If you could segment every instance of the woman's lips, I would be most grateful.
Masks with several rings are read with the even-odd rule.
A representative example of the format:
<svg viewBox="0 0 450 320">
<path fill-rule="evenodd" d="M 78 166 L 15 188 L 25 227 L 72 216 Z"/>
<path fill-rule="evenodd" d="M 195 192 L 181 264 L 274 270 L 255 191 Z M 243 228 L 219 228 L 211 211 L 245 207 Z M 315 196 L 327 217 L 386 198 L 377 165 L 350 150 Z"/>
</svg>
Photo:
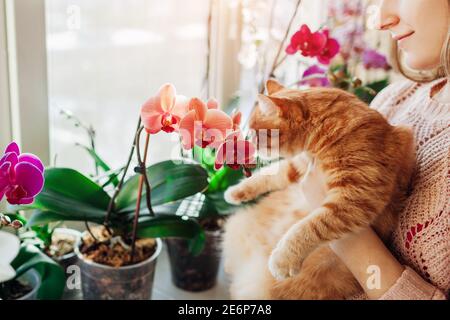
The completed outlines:
<svg viewBox="0 0 450 320">
<path fill-rule="evenodd" d="M 393 35 L 393 39 L 396 41 L 400 41 L 411 36 L 416 32 L 412 31 L 410 32 L 405 34 L 399 35 Z"/>
</svg>

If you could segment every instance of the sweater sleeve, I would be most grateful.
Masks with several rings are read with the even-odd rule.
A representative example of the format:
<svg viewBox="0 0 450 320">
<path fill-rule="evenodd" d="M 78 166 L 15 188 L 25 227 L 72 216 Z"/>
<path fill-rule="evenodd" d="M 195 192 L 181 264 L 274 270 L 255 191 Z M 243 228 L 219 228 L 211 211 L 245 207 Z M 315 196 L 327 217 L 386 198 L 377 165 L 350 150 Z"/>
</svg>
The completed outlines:
<svg viewBox="0 0 450 320">
<path fill-rule="evenodd" d="M 396 282 L 379 300 L 446 300 L 446 297 L 443 292 L 426 281 L 422 278 L 414 271 L 410 268 L 406 266 L 405 270 L 398 280 Z"/>
</svg>

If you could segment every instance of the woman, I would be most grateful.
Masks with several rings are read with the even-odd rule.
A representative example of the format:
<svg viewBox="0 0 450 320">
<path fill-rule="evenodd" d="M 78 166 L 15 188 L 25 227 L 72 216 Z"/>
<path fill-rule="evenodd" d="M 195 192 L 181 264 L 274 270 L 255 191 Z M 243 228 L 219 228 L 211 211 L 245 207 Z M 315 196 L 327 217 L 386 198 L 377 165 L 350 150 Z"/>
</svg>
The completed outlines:
<svg viewBox="0 0 450 320">
<path fill-rule="evenodd" d="M 385 0 L 380 2 L 380 18 L 379 29 L 391 32 L 395 45 L 399 70 L 411 80 L 393 84 L 380 93 L 372 106 L 385 115 L 393 125 L 405 125 L 413 127 L 417 145 L 417 166 L 412 182 L 412 190 L 388 249 L 372 230 L 367 230 L 330 244 L 331 248 L 344 262 L 358 280 L 365 292 L 366 298 L 373 299 L 446 299 L 449 293 L 450 282 L 450 118 L 449 45 L 450 0 Z M 414 73 L 412 69 L 422 71 Z"/>
</svg>

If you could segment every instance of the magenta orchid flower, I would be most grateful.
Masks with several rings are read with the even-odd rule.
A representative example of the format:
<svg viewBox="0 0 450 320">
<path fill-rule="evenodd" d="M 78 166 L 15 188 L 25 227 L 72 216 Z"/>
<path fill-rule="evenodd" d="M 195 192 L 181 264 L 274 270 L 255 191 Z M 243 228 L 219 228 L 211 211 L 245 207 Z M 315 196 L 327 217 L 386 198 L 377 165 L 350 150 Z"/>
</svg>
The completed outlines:
<svg viewBox="0 0 450 320">
<path fill-rule="evenodd" d="M 340 46 L 339 42 L 335 39 L 330 37 L 329 30 L 325 30 L 324 29 L 323 34 L 326 38 L 326 43 L 324 47 L 320 53 L 317 56 L 318 61 L 323 64 L 326 65 L 330 64 L 331 60 L 338 54 L 340 50 Z"/>
<path fill-rule="evenodd" d="M 326 70 L 322 68 L 317 65 L 314 65 L 305 70 L 305 71 L 302 76 L 302 80 L 298 83 L 302 85 L 307 85 L 310 87 L 328 87 L 330 86 L 330 82 L 327 76 L 327 70 Z"/>
<path fill-rule="evenodd" d="M 225 140 L 219 147 L 217 150 L 215 164 L 215 169 L 220 170 L 225 164 L 229 167 L 234 170 L 238 170 L 242 166 L 247 166 L 255 164 L 255 157 L 256 149 L 254 145 L 249 141 L 244 139 L 240 131 L 235 131 L 227 136 Z"/>
<path fill-rule="evenodd" d="M 387 71 L 391 68 L 388 62 L 386 57 L 375 50 L 371 49 L 365 49 L 363 53 L 362 58 L 364 67 L 367 69 L 383 69 Z"/>
<path fill-rule="evenodd" d="M 309 27 L 305 24 L 301 26 L 300 31 L 298 31 L 292 36 L 290 44 L 286 49 L 286 53 L 292 55 L 299 51 L 303 56 L 310 57 L 315 57 L 320 54 L 325 47 L 327 42 L 327 38 L 324 34 L 319 31 L 312 33 Z"/>
<path fill-rule="evenodd" d="M 329 30 L 317 31 L 313 33 L 307 25 L 302 25 L 299 31 L 298 31 L 292 36 L 290 44 L 286 49 L 286 54 L 292 55 L 300 51 L 301 55 L 312 58 L 316 57 L 320 63 L 327 65 L 330 64 L 331 60 L 339 53 L 340 49 L 339 42 L 335 39 L 330 37 Z"/>
<path fill-rule="evenodd" d="M 187 150 L 191 149 L 196 145 L 202 148 L 210 147 L 211 148 L 217 148 L 222 142 L 226 136 L 227 132 L 232 130 L 233 126 L 233 122 L 232 118 L 222 111 L 218 109 L 218 104 L 216 100 L 211 100 L 206 104 L 198 98 L 192 98 L 188 106 L 189 111 L 185 117 L 181 120 L 180 127 L 180 132 L 183 147 Z"/>
<path fill-rule="evenodd" d="M 26 153 L 21 154 L 18 146 L 15 142 L 11 142 L 7 147 L 2 158 L 0 160 L 0 201 L 6 196 L 7 201 L 13 205 L 20 205 L 31 204 L 36 196 L 42 191 L 44 184 L 44 167 L 42 161 L 36 156 L 32 154 Z"/>
<path fill-rule="evenodd" d="M 169 133 L 179 130 L 179 125 L 182 118 L 188 113 L 188 101 L 186 97 L 176 94 L 176 88 L 171 84 L 167 84 L 161 87 L 157 95 L 149 99 L 141 108 L 141 119 L 146 130 L 150 134 L 156 134 L 162 131 Z"/>
</svg>

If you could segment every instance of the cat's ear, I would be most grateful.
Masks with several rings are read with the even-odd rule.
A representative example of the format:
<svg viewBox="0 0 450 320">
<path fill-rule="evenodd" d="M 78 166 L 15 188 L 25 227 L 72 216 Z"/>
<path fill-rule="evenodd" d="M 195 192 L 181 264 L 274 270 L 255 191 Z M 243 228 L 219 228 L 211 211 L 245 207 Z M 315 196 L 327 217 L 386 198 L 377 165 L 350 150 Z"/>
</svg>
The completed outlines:
<svg viewBox="0 0 450 320">
<path fill-rule="evenodd" d="M 263 114 L 267 115 L 271 115 L 275 114 L 279 112 L 279 108 L 273 100 L 273 99 L 265 95 L 259 93 L 258 98 L 258 104 L 259 108 Z"/>
<path fill-rule="evenodd" d="M 266 90 L 269 96 L 274 94 L 286 88 L 276 80 L 274 79 L 269 79 L 266 83 Z"/>
</svg>

